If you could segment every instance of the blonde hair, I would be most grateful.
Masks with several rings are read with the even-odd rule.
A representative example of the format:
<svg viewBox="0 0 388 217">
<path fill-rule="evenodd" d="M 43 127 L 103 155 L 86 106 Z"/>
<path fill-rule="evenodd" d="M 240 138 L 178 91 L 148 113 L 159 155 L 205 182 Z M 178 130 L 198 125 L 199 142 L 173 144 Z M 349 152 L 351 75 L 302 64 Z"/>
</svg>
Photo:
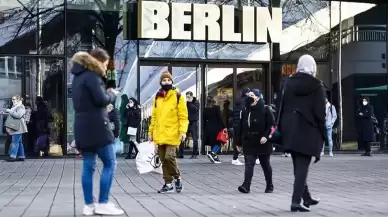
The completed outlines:
<svg viewBox="0 0 388 217">
<path fill-rule="evenodd" d="M 19 95 L 14 95 L 13 97 L 17 98 L 16 99 L 16 100 L 21 101 L 23 101 L 23 98 Z"/>
</svg>

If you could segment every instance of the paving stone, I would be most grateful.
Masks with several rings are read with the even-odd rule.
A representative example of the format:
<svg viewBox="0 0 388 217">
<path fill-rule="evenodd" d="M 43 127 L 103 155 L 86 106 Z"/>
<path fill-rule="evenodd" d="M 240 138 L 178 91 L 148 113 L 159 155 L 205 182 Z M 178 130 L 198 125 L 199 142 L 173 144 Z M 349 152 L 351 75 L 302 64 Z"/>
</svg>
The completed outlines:
<svg viewBox="0 0 388 217">
<path fill-rule="evenodd" d="M 222 164 L 215 165 L 208 162 L 207 158 L 201 156 L 198 160 L 179 159 L 185 190 L 180 194 L 158 194 L 157 191 L 163 183 L 161 175 L 155 174 L 139 175 L 136 171 L 136 166 L 133 160 L 118 159 L 117 169 L 111 192 L 111 201 L 122 207 L 126 212 L 124 216 L 135 217 L 207 217 L 212 217 L 295 216 L 289 211 L 293 182 L 292 163 L 290 158 L 272 157 L 273 174 L 275 189 L 274 194 L 264 194 L 265 183 L 261 168 L 257 165 L 250 194 L 241 194 L 237 191 L 237 187 L 243 180 L 244 167 L 230 165 L 231 156 L 221 156 Z M 13 217 L 40 217 L 44 216 L 67 217 L 82 215 L 83 199 L 81 181 L 82 161 L 78 159 L 67 158 L 65 159 L 41 159 L 10 163 L 6 162 L 0 163 L 0 216 Z M 361 216 L 376 217 L 388 215 L 388 155 L 377 155 L 371 158 L 352 155 L 337 155 L 333 158 L 325 157 L 317 164 L 311 166 L 308 182 L 313 196 L 322 198 L 321 202 L 310 214 L 301 213 L 297 216 L 311 216 L 346 217 Z M 99 181 L 99 173 L 102 165 L 99 161 L 94 180 L 94 198 L 98 201 Z"/>
</svg>

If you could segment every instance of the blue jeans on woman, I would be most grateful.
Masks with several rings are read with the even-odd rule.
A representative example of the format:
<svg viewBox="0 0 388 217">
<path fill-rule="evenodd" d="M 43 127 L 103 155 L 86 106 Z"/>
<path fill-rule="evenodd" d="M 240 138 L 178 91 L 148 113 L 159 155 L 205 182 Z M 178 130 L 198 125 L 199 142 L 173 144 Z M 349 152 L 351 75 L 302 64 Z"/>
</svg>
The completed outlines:
<svg viewBox="0 0 388 217">
<path fill-rule="evenodd" d="M 86 152 L 82 153 L 83 157 L 82 187 L 83 189 L 85 204 L 87 205 L 91 205 L 94 203 L 93 196 L 93 176 L 96 166 L 96 160 L 97 154 L 102 161 L 103 165 L 100 180 L 100 191 L 98 203 L 103 204 L 108 203 L 110 191 L 113 180 L 116 164 L 116 155 L 114 149 L 113 144 L 108 145 L 98 149 L 97 152 Z"/>
<path fill-rule="evenodd" d="M 216 154 L 221 150 L 221 144 L 215 144 L 212 149 L 212 151 L 215 155 Z"/>
<path fill-rule="evenodd" d="M 24 147 L 22 141 L 22 135 L 24 134 L 14 134 L 12 135 L 12 139 L 11 148 L 9 152 L 11 158 L 16 158 L 23 159 L 25 158 Z"/>
</svg>

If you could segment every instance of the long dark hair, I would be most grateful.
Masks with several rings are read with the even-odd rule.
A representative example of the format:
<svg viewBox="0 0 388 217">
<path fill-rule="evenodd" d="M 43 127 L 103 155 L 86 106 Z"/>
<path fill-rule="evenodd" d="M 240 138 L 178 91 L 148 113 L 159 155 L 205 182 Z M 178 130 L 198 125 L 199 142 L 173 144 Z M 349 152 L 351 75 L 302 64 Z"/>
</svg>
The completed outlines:
<svg viewBox="0 0 388 217">
<path fill-rule="evenodd" d="M 212 108 L 215 104 L 216 103 L 213 97 L 212 96 L 208 96 L 206 102 L 206 107 L 208 108 Z"/>
</svg>

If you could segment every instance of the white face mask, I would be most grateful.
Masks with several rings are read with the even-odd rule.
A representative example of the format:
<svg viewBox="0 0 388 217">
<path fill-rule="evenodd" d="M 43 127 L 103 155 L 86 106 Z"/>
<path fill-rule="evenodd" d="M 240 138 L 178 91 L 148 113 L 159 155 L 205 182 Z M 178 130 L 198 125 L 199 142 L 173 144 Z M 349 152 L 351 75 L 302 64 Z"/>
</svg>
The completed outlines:
<svg viewBox="0 0 388 217">
<path fill-rule="evenodd" d="M 368 104 L 368 102 L 367 101 L 363 101 L 363 104 L 364 106 Z"/>
<path fill-rule="evenodd" d="M 133 103 L 129 103 L 129 107 L 133 107 L 135 105 Z"/>
</svg>

